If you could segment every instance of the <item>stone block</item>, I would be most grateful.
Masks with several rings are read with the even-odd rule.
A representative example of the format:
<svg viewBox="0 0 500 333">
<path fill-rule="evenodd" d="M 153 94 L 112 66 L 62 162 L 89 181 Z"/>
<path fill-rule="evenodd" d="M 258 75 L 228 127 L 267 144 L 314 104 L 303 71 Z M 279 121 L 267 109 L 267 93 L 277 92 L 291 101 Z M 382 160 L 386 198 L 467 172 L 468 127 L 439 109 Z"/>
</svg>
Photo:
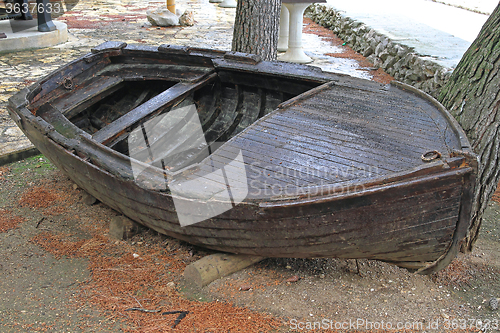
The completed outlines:
<svg viewBox="0 0 500 333">
<path fill-rule="evenodd" d="M 390 55 L 388 51 L 385 49 L 380 52 L 379 52 L 378 56 L 384 63 L 387 60 Z M 375 54 L 377 54 L 376 51 Z"/>
<path fill-rule="evenodd" d="M 180 25 L 185 26 L 193 26 L 194 24 L 194 15 L 193 11 L 188 9 L 179 17 L 179 21 Z"/>
<path fill-rule="evenodd" d="M 90 206 L 95 204 L 99 201 L 97 199 L 88 193 L 87 192 L 83 192 L 82 195 L 82 202 L 87 205 Z"/>
<path fill-rule="evenodd" d="M 141 228 L 140 225 L 135 222 L 124 216 L 117 216 L 111 219 L 109 230 L 109 236 L 114 239 L 121 240 L 127 239 L 140 232 Z"/>
<path fill-rule="evenodd" d="M 374 53 L 374 48 L 370 45 L 369 45 L 362 51 L 362 55 L 365 57 L 368 57 Z"/>
<path fill-rule="evenodd" d="M 392 68 L 397 61 L 398 59 L 394 56 L 387 56 L 382 66 L 383 68 L 387 70 L 388 69 L 392 69 Z M 383 59 L 382 57 L 381 59 Z"/>
<path fill-rule="evenodd" d="M 147 11 L 147 18 L 150 23 L 155 26 L 163 26 L 161 27 L 175 26 L 179 25 L 179 17 L 173 13 L 168 10 L 167 7 L 161 7 L 151 11 Z"/>
</svg>

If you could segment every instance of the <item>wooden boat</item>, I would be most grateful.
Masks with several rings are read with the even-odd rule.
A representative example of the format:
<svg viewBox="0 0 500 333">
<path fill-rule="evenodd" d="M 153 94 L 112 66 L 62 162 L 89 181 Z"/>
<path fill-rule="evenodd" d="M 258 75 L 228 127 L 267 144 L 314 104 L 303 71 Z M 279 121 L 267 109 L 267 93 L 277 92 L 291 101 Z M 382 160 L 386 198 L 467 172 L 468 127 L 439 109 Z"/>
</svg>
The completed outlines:
<svg viewBox="0 0 500 333">
<path fill-rule="evenodd" d="M 95 48 L 88 54 L 68 64 L 12 97 L 9 102 L 9 114 L 39 150 L 83 189 L 117 211 L 152 229 L 193 244 L 216 250 L 269 257 L 328 257 L 377 259 L 424 273 L 434 272 L 446 266 L 455 256 L 469 225 L 477 161 L 461 128 L 445 109 L 434 99 L 412 87 L 396 82 L 387 85 L 322 71 L 315 67 L 279 62 L 266 62 L 253 55 L 165 45 L 156 47 L 107 42 Z M 185 192 L 173 191 L 184 184 Z"/>
</svg>

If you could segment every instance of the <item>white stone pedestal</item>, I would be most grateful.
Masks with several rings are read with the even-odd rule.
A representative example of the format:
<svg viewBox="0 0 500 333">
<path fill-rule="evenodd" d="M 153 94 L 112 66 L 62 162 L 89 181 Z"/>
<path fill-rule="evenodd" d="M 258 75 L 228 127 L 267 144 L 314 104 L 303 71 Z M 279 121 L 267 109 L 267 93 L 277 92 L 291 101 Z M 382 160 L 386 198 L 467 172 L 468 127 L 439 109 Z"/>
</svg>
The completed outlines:
<svg viewBox="0 0 500 333">
<path fill-rule="evenodd" d="M 305 54 L 302 47 L 302 36 L 303 14 L 305 10 L 311 3 L 281 3 L 288 9 L 290 18 L 289 27 L 289 33 L 288 50 L 279 60 L 298 63 L 307 63 L 312 62 L 312 59 Z"/>
<path fill-rule="evenodd" d="M 287 8 L 282 3 L 280 17 L 279 35 L 277 49 L 279 52 L 283 52 L 287 51 L 288 47 L 289 31 L 289 12 Z"/>
<path fill-rule="evenodd" d="M 12 52 L 16 52 L 25 50 L 41 48 L 53 46 L 68 41 L 68 36 L 67 25 L 58 21 L 52 21 L 55 25 L 56 29 L 49 32 L 39 32 L 36 18 L 35 20 L 16 20 L 10 21 L 8 20 L 0 21 L 0 32 L 4 32 L 6 34 L 7 38 L 0 39 L 0 53 Z"/>
</svg>

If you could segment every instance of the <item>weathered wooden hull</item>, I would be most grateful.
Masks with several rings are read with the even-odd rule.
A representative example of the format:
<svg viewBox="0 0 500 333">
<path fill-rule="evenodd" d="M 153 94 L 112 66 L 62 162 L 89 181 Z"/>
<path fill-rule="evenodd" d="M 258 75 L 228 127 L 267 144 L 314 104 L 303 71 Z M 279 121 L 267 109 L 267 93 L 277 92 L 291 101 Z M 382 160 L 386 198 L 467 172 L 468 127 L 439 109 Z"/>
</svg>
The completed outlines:
<svg viewBox="0 0 500 333">
<path fill-rule="evenodd" d="M 365 179 L 345 178 L 338 187 L 333 183 L 310 186 L 304 192 L 295 181 L 291 195 L 275 195 L 262 189 L 252 195 L 251 191 L 259 188 L 251 186 L 247 199 L 225 212 L 201 222 L 184 227 L 180 226 L 172 196 L 168 191 L 160 191 L 142 186 L 134 180 L 129 157 L 100 143 L 107 140 L 111 144 L 119 136 L 107 135 L 103 129 L 91 136 L 71 128 L 70 124 L 58 122 L 50 109 L 29 110 L 30 105 L 34 105 L 56 91 L 52 88 L 40 91 L 40 85 L 26 89 L 10 100 L 9 112 L 22 130 L 41 152 L 83 189 L 117 211 L 157 231 L 191 243 L 216 250 L 270 257 L 330 257 L 378 259 L 425 273 L 430 273 L 445 267 L 455 256 L 469 226 L 472 195 L 476 170 L 476 158 L 472 155 L 461 130 L 445 111 L 441 110 L 448 127 L 455 127 L 457 147 L 439 161 L 418 165 L 406 170 L 382 173 Z M 250 137 L 258 142 L 257 134 L 251 132 L 268 123 L 278 124 L 276 118 L 279 110 L 270 113 L 232 138 L 223 147 L 235 146 L 246 152 L 246 157 L 253 156 L 251 145 L 237 146 L 241 138 Z M 281 105 L 282 112 L 295 112 L 289 107 L 304 100 L 304 95 L 301 99 L 293 99 Z M 125 58 L 119 48 L 104 51 Z M 333 77 L 322 73 L 318 85 Z M 63 86 L 62 77 L 76 70 L 69 68 L 65 74 L 57 74 Z M 287 156 L 297 157 L 290 152 L 278 164 L 288 161 Z M 41 85 L 49 86 L 50 78 L 41 81 Z M 149 50 L 148 56 L 154 55 L 161 59 L 155 52 Z M 272 156 L 285 153 L 273 150 Z M 205 56 L 201 59 L 208 62 L 211 56 Z M 247 170 L 249 177 L 258 177 Z M 48 123 L 53 119 L 56 129 Z M 77 62 L 73 67 L 86 66 Z M 307 80 L 316 73 L 312 70 Z M 134 55 L 141 53 L 133 48 Z M 220 71 L 219 77 L 228 73 Z M 308 103 L 299 103 L 300 108 Z"/>
</svg>

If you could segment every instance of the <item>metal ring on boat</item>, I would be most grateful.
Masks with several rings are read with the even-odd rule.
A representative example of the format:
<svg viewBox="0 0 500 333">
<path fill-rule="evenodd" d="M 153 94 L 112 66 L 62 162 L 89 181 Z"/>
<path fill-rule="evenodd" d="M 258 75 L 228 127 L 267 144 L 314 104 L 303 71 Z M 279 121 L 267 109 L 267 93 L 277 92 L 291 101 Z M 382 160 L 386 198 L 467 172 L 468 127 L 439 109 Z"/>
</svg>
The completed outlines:
<svg viewBox="0 0 500 333">
<path fill-rule="evenodd" d="M 71 78 L 69 77 L 64 77 L 63 80 L 63 84 L 64 88 L 68 90 L 72 90 L 73 88 L 73 82 Z"/>
<path fill-rule="evenodd" d="M 441 157 L 441 153 L 436 150 L 432 150 L 434 151 L 425 152 L 427 153 L 422 154 L 421 158 L 424 162 L 428 162 L 432 161 Z"/>
</svg>

